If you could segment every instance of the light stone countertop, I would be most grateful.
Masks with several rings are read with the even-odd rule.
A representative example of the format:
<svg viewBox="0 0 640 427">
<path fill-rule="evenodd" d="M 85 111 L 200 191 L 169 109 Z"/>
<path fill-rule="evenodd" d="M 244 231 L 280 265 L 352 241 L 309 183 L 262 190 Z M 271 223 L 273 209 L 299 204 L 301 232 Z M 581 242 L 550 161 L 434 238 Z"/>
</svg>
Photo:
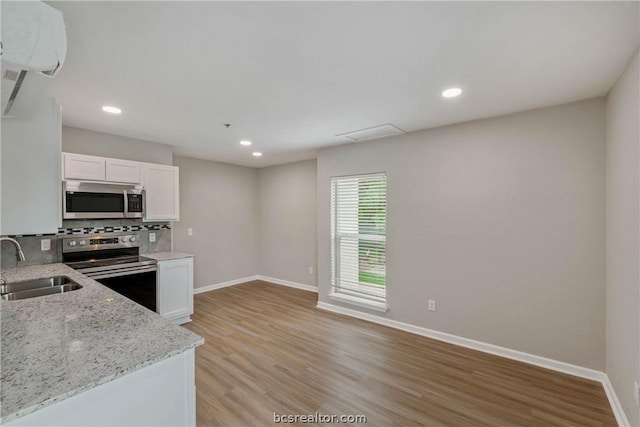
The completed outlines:
<svg viewBox="0 0 640 427">
<path fill-rule="evenodd" d="M 164 252 L 150 253 L 141 254 L 141 256 L 157 260 L 158 261 L 164 261 L 177 259 L 188 258 L 194 257 L 194 255 L 185 253 L 169 251 Z"/>
<path fill-rule="evenodd" d="M 93 280 L 62 264 L 50 264 L 1 270 L 2 277 L 10 282 L 60 275 L 65 275 L 84 287 L 71 292 L 15 301 L 0 301 L 1 362 L 0 373 L 0 423 L 5 423 L 127 374 L 194 348 L 204 343 L 203 338 L 181 327 L 174 325 L 153 312 L 114 292 Z"/>
</svg>

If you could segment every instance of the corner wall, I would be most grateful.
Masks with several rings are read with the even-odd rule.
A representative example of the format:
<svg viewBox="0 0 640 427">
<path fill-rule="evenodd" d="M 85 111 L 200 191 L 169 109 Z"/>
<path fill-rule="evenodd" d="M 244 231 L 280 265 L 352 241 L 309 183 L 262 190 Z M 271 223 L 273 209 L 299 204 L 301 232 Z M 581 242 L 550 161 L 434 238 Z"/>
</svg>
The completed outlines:
<svg viewBox="0 0 640 427">
<path fill-rule="evenodd" d="M 359 309 L 330 300 L 330 185 L 330 176 L 386 172 L 388 180 L 387 290 L 389 310 L 386 318 L 598 370 L 605 369 L 604 298 L 605 193 L 604 146 L 604 100 L 600 98 L 407 134 L 403 136 L 322 149 L 318 154 L 318 284 L 320 302 Z M 427 299 L 437 299 L 437 312 L 427 311 Z"/>
<path fill-rule="evenodd" d="M 258 271 L 258 198 L 257 169 L 185 157 L 174 156 L 173 163 L 180 168 L 180 221 L 173 223 L 173 234 L 174 250 L 195 254 L 194 273 L 194 288 L 198 288 L 256 275 Z M 193 228 L 193 235 L 187 235 L 188 228 Z"/>
<path fill-rule="evenodd" d="M 608 95 L 606 103 L 606 215 L 606 371 L 631 425 L 640 425 L 640 414 L 633 397 L 633 381 L 640 381 L 640 176 L 640 84 L 639 57 L 637 51 L 624 72 Z"/>
<path fill-rule="evenodd" d="M 264 276 L 316 287 L 317 258 L 316 253 L 316 184 L 317 176 L 316 160 L 310 160 L 258 169 L 259 201 L 259 274 Z M 313 268 L 313 273 L 309 273 L 309 268 Z"/>
<path fill-rule="evenodd" d="M 180 168 L 180 188 L 181 220 L 173 223 L 173 236 L 174 250 L 195 254 L 194 288 L 198 289 L 233 282 L 258 275 L 309 286 L 316 286 L 317 259 L 316 254 L 316 161 L 312 160 L 258 169 L 239 166 L 185 157 L 175 156 L 172 163 Z M 190 227 L 194 234 L 190 237 L 187 232 Z M 309 274 L 309 267 L 313 268 L 313 274 Z"/>
</svg>

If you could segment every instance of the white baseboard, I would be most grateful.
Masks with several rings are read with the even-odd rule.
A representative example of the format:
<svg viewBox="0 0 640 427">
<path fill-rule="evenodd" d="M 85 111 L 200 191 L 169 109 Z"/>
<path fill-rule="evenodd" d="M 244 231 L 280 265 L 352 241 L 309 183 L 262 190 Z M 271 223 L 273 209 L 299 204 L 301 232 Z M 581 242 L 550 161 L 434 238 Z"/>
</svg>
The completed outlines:
<svg viewBox="0 0 640 427">
<path fill-rule="evenodd" d="M 316 286 L 308 285 L 290 281 L 275 278 L 266 276 L 258 275 L 258 280 L 262 280 L 271 283 L 275 284 L 304 290 L 317 293 L 318 289 Z"/>
<path fill-rule="evenodd" d="M 300 289 L 317 293 L 318 291 L 317 287 L 313 286 L 271 277 L 259 275 L 255 275 L 242 278 L 201 287 L 194 288 L 194 294 L 198 294 L 236 285 L 256 280 L 260 280 L 279 285 Z"/>
<path fill-rule="evenodd" d="M 619 426 L 630 426 L 615 392 L 606 373 L 588 368 L 499 346 L 470 339 L 398 321 L 323 302 L 318 302 L 317 307 L 324 310 L 357 318 L 441 341 L 526 363 L 556 371 L 596 381 L 602 384 Z"/>
<path fill-rule="evenodd" d="M 255 275 L 247 277 L 233 280 L 214 284 L 201 287 L 194 288 L 194 294 L 198 294 L 215 290 L 227 287 L 232 286 L 251 281 L 258 280 L 260 276 Z"/>
<path fill-rule="evenodd" d="M 603 378 L 602 383 L 606 394 L 611 406 L 617 422 L 619 426 L 629 426 L 631 425 L 628 419 L 616 394 L 612 384 L 607 374 L 603 373 Z"/>
<path fill-rule="evenodd" d="M 601 381 L 603 373 L 602 372 L 555 360 L 518 351 L 434 330 L 382 317 L 327 303 L 318 302 L 317 307 L 321 309 L 358 318 L 386 326 L 445 342 L 527 363 L 565 373 L 598 381 Z"/>
</svg>

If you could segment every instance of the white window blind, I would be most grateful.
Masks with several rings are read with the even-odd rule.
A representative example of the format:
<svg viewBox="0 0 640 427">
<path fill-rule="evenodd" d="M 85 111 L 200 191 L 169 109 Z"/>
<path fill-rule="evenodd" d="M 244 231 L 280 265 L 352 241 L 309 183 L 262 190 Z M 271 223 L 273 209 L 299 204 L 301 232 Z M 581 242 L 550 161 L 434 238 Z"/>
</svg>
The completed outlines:
<svg viewBox="0 0 640 427">
<path fill-rule="evenodd" d="M 331 187 L 332 286 L 334 292 L 384 303 L 386 299 L 386 174 L 375 174 L 332 178 Z"/>
</svg>

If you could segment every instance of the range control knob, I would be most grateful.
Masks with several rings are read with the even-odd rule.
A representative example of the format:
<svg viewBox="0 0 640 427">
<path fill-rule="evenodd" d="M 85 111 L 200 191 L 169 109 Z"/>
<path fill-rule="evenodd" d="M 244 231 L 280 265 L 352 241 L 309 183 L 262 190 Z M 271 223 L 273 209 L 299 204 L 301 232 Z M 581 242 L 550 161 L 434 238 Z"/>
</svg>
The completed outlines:
<svg viewBox="0 0 640 427">
<path fill-rule="evenodd" d="M 135 236 L 131 236 L 130 238 L 130 242 L 134 242 L 136 241 L 136 237 Z"/>
<path fill-rule="evenodd" d="M 121 238 L 121 242 L 126 243 L 128 241 L 129 237 L 127 236 L 122 236 Z"/>
<path fill-rule="evenodd" d="M 71 240 L 70 242 L 69 240 L 69 246 L 74 247 L 78 244 L 77 243 L 75 240 Z"/>
<path fill-rule="evenodd" d="M 81 240 L 79 243 L 80 246 L 82 246 L 86 245 L 86 241 L 85 240 Z"/>
</svg>

